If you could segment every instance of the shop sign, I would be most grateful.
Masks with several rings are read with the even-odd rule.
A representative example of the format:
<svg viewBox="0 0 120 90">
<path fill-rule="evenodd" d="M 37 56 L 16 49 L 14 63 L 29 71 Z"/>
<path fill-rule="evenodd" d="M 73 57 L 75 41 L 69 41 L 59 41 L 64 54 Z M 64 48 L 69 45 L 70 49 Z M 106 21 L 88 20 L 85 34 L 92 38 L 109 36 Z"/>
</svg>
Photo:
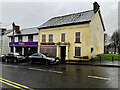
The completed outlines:
<svg viewBox="0 0 120 90">
<path fill-rule="evenodd" d="M 38 42 L 14 42 L 15 47 L 16 46 L 25 46 L 23 45 L 29 46 L 27 45 L 31 46 L 29 45 L 36 46 L 38 45 Z M 9 45 L 11 46 L 14 44 L 12 42 L 9 42 Z"/>
</svg>

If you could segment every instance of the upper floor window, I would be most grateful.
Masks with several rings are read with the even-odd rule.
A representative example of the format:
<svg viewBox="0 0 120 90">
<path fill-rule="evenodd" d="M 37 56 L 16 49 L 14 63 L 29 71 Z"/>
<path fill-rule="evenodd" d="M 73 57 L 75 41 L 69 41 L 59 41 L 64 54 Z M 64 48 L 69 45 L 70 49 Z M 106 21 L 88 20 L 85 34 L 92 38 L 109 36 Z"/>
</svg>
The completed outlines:
<svg viewBox="0 0 120 90">
<path fill-rule="evenodd" d="M 81 56 L 81 47 L 75 47 L 75 56 Z"/>
<path fill-rule="evenodd" d="M 76 43 L 80 43 L 80 32 L 76 32 L 75 35 L 75 41 Z"/>
<path fill-rule="evenodd" d="M 42 35 L 42 42 L 46 42 L 46 35 Z"/>
<path fill-rule="evenodd" d="M 65 42 L 65 33 L 62 33 L 61 36 L 61 42 Z"/>
<path fill-rule="evenodd" d="M 33 35 L 29 35 L 28 37 L 28 41 L 31 42 L 33 41 Z"/>
<path fill-rule="evenodd" d="M 53 42 L 53 34 L 49 34 L 49 42 Z"/>
<path fill-rule="evenodd" d="M 22 36 L 18 36 L 18 42 L 22 42 Z"/>
<path fill-rule="evenodd" d="M 12 43 L 13 41 L 13 37 L 10 37 L 11 41 Z"/>
</svg>

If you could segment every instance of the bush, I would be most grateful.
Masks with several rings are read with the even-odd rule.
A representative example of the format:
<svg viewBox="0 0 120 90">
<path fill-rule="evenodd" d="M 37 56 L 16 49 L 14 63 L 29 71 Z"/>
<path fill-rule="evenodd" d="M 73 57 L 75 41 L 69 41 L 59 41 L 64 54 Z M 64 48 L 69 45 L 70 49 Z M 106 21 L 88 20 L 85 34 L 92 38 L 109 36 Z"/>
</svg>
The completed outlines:
<svg viewBox="0 0 120 90">
<path fill-rule="evenodd" d="M 101 57 L 101 60 L 113 60 L 111 59 L 116 60 L 120 60 L 120 54 L 103 54 L 105 55 L 101 55 L 94 58 L 94 60 L 100 60 Z"/>
</svg>

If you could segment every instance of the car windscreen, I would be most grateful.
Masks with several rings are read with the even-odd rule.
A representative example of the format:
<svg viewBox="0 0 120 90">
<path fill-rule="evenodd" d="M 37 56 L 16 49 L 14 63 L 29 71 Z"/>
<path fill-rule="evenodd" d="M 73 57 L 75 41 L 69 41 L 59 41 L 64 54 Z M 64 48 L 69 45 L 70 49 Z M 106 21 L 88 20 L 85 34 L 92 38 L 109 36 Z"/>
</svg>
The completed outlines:
<svg viewBox="0 0 120 90">
<path fill-rule="evenodd" d="M 47 57 L 55 57 L 47 53 L 43 54 Z"/>
<path fill-rule="evenodd" d="M 21 55 L 18 53 L 14 53 L 15 56 Z"/>
</svg>

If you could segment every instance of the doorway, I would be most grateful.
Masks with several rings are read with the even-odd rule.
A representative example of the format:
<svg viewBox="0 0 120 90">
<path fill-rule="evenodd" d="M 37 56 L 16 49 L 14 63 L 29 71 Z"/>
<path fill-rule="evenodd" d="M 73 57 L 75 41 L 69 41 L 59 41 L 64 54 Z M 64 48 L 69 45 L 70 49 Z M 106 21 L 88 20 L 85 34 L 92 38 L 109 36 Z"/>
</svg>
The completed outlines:
<svg viewBox="0 0 120 90">
<path fill-rule="evenodd" d="M 16 52 L 20 54 L 21 56 L 22 54 L 22 47 L 16 47 Z"/>
<path fill-rule="evenodd" d="M 62 62 L 65 61 L 66 53 L 66 46 L 61 46 L 61 60 Z"/>
</svg>

